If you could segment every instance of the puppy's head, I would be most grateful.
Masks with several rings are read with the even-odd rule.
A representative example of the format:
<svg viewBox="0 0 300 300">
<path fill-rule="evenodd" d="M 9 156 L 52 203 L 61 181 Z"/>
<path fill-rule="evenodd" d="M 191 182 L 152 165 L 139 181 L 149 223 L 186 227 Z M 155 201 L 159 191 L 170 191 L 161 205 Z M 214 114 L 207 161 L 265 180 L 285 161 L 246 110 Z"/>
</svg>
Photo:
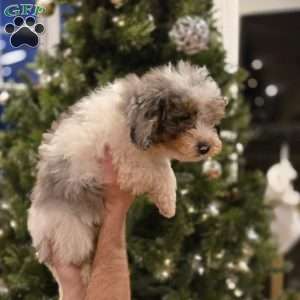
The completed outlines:
<svg viewBox="0 0 300 300">
<path fill-rule="evenodd" d="M 179 62 L 176 67 L 170 65 L 154 69 L 147 73 L 139 79 L 135 77 L 130 88 L 136 92 L 130 94 L 129 104 L 127 107 L 127 112 L 130 131 L 130 137 L 133 143 L 138 147 L 144 150 L 156 148 L 162 151 L 171 158 L 183 161 L 198 161 L 217 154 L 221 149 L 222 145 L 215 127 L 219 124 L 224 115 L 225 107 L 225 101 L 221 96 L 220 91 L 217 85 L 208 74 L 207 69 L 193 66 L 185 62 Z"/>
</svg>

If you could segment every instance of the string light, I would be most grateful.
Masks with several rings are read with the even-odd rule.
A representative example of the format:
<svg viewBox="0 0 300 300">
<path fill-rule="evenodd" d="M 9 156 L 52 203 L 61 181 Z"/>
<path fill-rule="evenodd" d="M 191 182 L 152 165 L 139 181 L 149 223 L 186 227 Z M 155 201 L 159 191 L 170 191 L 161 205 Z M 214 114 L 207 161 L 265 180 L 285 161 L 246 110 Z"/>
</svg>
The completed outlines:
<svg viewBox="0 0 300 300">
<path fill-rule="evenodd" d="M 254 59 L 251 64 L 251 67 L 255 70 L 259 70 L 263 68 L 263 64 L 262 60 L 258 59 Z"/>
<path fill-rule="evenodd" d="M 222 259 L 224 257 L 225 253 L 225 251 L 223 250 L 221 251 L 220 252 L 216 254 L 216 258 L 218 259 Z"/>
<path fill-rule="evenodd" d="M 195 254 L 194 259 L 197 261 L 202 261 L 202 259 L 201 255 L 197 254 Z"/>
<path fill-rule="evenodd" d="M 237 151 L 240 155 L 241 154 L 244 152 L 244 147 L 242 143 L 237 143 L 236 146 Z"/>
<path fill-rule="evenodd" d="M 165 271 L 162 271 L 161 276 L 164 280 L 165 279 L 169 278 L 170 274 L 167 270 L 163 270 Z"/>
<path fill-rule="evenodd" d="M 220 212 L 219 213 L 218 205 L 215 203 L 211 203 L 208 208 L 208 211 L 210 215 L 216 217 L 214 216 L 218 216 Z"/>
<path fill-rule="evenodd" d="M 263 97 L 259 96 L 257 97 L 255 97 L 254 101 L 257 107 L 258 105 L 259 107 L 264 105 L 265 101 Z"/>
<path fill-rule="evenodd" d="M 188 208 L 188 213 L 192 214 L 196 212 L 195 208 L 193 207 L 195 206 L 190 205 Z"/>
<path fill-rule="evenodd" d="M 180 192 L 182 196 L 183 194 L 183 196 L 188 194 L 189 190 L 187 189 L 181 189 Z"/>
<path fill-rule="evenodd" d="M 256 231 L 252 228 L 250 228 L 247 232 L 247 236 L 249 240 L 256 241 L 257 241 L 259 237 Z"/>
<path fill-rule="evenodd" d="M 206 213 L 205 212 L 202 216 L 202 220 L 205 221 L 208 219 L 208 214 Z"/>
<path fill-rule="evenodd" d="M 239 289 L 235 289 L 234 294 L 236 297 L 241 298 L 239 297 L 243 296 L 243 292 Z"/>
<path fill-rule="evenodd" d="M 166 266 L 170 266 L 171 264 L 171 260 L 172 259 L 169 258 L 165 259 L 164 263 Z"/>
<path fill-rule="evenodd" d="M 256 88 L 258 85 L 258 83 L 256 79 L 252 78 L 251 77 L 248 81 L 248 86 L 251 88 Z"/>
<path fill-rule="evenodd" d="M 233 131 L 227 130 L 222 130 L 220 133 L 221 138 L 225 140 L 226 141 L 232 142 L 236 140 L 237 138 L 237 133 Z"/>
<path fill-rule="evenodd" d="M 197 270 L 199 274 L 199 275 L 203 275 L 205 271 L 204 267 L 203 266 L 199 266 Z"/>
<path fill-rule="evenodd" d="M 10 226 L 15 229 L 16 227 L 17 229 L 17 222 L 13 220 L 11 221 L 10 222 Z"/>
<path fill-rule="evenodd" d="M 9 210 L 10 208 L 9 204 L 7 202 L 3 202 L 2 204 L 1 202 L 1 208 L 4 210 Z"/>
<path fill-rule="evenodd" d="M 0 229 L 0 238 L 3 237 L 4 234 L 4 230 L 2 229 Z"/>
<path fill-rule="evenodd" d="M 230 278 L 226 279 L 226 284 L 228 288 L 228 289 L 233 290 L 236 288 L 236 283 L 234 279 L 233 278 Z"/>
<path fill-rule="evenodd" d="M 272 84 L 271 84 L 267 86 L 265 90 L 266 95 L 270 97 L 273 97 L 277 95 L 278 93 L 278 87 L 276 85 Z"/>
<path fill-rule="evenodd" d="M 231 85 L 229 89 L 229 93 L 230 92 L 232 97 L 235 98 L 237 97 L 239 89 L 238 85 L 235 83 Z"/>
<path fill-rule="evenodd" d="M 232 269 L 236 268 L 235 267 L 235 266 L 233 262 L 229 262 L 228 264 L 227 262 L 227 268 Z"/>
<path fill-rule="evenodd" d="M 239 270 L 243 271 L 244 272 L 249 272 L 249 267 L 247 263 L 245 262 L 247 261 L 242 260 L 238 262 L 238 266 Z"/>
</svg>

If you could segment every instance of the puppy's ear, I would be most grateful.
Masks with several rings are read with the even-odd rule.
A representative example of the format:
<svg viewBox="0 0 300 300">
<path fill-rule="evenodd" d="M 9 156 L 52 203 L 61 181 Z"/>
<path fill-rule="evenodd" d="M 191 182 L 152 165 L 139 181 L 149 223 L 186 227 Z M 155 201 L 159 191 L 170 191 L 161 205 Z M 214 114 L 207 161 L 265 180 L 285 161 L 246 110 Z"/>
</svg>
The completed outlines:
<svg viewBox="0 0 300 300">
<path fill-rule="evenodd" d="M 158 95 L 141 95 L 137 96 L 132 105 L 129 115 L 130 135 L 132 142 L 140 148 L 144 150 L 148 149 L 154 143 L 158 142 L 157 136 L 160 130 L 161 125 L 165 117 L 166 111 L 166 101 Z"/>
<path fill-rule="evenodd" d="M 167 93 L 162 92 L 156 93 L 144 94 L 136 99 L 130 118 L 130 134 L 132 142 L 144 150 L 148 149 L 151 145 L 165 142 L 176 137 L 177 135 L 190 128 L 194 127 L 197 116 L 197 109 L 192 101 L 184 99 L 178 95 Z"/>
</svg>

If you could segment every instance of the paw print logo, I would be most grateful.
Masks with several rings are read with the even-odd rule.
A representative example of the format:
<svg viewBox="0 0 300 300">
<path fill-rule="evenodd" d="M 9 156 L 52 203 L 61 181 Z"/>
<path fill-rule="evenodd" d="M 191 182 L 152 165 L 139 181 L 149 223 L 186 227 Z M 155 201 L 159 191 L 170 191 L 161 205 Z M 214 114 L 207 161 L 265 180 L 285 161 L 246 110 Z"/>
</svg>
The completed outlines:
<svg viewBox="0 0 300 300">
<path fill-rule="evenodd" d="M 10 42 L 13 47 L 18 47 L 22 45 L 26 45 L 32 47 L 36 47 L 39 42 L 39 34 L 43 33 L 45 28 L 42 24 L 36 22 L 35 18 L 30 16 L 25 19 L 25 21 L 23 17 L 17 16 L 13 21 L 13 23 L 7 23 L 4 29 L 6 33 L 11 34 Z"/>
</svg>

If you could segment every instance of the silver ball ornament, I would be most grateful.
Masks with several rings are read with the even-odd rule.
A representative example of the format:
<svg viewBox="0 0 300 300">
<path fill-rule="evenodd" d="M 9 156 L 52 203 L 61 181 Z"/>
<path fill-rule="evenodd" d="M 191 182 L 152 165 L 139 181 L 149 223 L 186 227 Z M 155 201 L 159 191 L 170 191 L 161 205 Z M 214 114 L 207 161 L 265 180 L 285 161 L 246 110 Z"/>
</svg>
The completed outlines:
<svg viewBox="0 0 300 300">
<path fill-rule="evenodd" d="M 169 33 L 169 37 L 176 46 L 178 51 L 182 51 L 189 55 L 193 55 L 207 49 L 210 37 L 210 33 L 209 28 L 207 22 L 203 18 L 196 16 L 186 16 L 178 19 L 174 25 Z"/>
</svg>

